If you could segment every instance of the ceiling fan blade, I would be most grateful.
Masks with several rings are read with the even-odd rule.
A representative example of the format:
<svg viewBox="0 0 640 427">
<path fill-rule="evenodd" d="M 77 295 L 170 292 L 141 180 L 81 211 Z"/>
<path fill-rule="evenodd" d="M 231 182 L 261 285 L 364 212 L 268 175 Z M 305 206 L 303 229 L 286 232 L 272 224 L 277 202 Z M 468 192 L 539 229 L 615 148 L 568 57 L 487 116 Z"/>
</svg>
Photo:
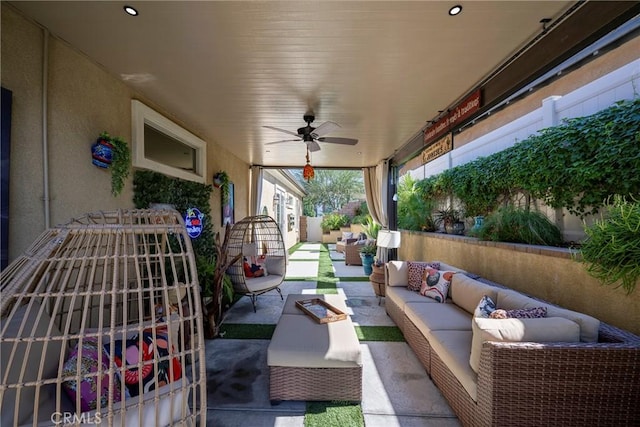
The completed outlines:
<svg viewBox="0 0 640 427">
<path fill-rule="evenodd" d="M 359 142 L 358 141 L 357 139 L 348 138 L 332 137 L 321 137 L 323 138 L 318 138 L 318 141 L 322 142 L 339 144 L 346 145 L 355 145 Z"/>
<path fill-rule="evenodd" d="M 289 134 L 289 135 L 298 136 L 299 136 L 297 133 L 287 130 L 275 127 L 269 126 L 264 126 L 262 127 L 266 128 Z"/>
<path fill-rule="evenodd" d="M 314 138 L 318 138 L 330 133 L 340 128 L 340 127 L 341 126 L 336 123 L 329 121 L 327 121 L 318 126 L 310 135 Z"/>
<path fill-rule="evenodd" d="M 315 152 L 320 150 L 321 149 L 319 144 L 315 141 L 309 141 L 311 142 L 307 142 L 307 146 L 310 152 Z"/>
<path fill-rule="evenodd" d="M 270 145 L 282 143 L 291 142 L 299 142 L 302 140 L 300 139 L 291 139 L 289 140 L 283 140 L 271 142 L 265 143 L 265 145 Z"/>
</svg>

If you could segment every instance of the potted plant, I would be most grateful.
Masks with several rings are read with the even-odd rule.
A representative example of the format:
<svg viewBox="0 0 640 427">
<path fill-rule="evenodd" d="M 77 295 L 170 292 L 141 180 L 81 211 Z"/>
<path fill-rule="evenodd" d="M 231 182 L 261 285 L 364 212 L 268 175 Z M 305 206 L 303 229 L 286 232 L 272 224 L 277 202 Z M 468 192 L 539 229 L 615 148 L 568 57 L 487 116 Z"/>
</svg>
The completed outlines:
<svg viewBox="0 0 640 427">
<path fill-rule="evenodd" d="M 377 250 L 377 246 L 371 243 L 367 243 L 360 248 L 359 253 L 360 251 L 360 256 L 362 260 L 364 271 L 366 275 L 370 275 L 373 270 L 372 266 L 374 262 L 374 258 L 376 254 Z"/>
<path fill-rule="evenodd" d="M 92 147 L 92 151 L 93 163 L 97 166 L 111 169 L 111 191 L 113 196 L 119 195 L 124 187 L 124 183 L 130 172 L 131 164 L 131 154 L 127 143 L 122 137 L 112 137 L 105 131 L 100 134 L 96 142 Z"/>
<path fill-rule="evenodd" d="M 213 184 L 216 188 L 220 188 L 221 192 L 221 201 L 223 206 L 229 202 L 229 184 L 230 182 L 229 177 L 225 171 L 220 171 L 214 175 L 213 180 Z"/>
<path fill-rule="evenodd" d="M 443 225 L 446 233 L 449 234 L 455 234 L 462 235 L 464 231 L 465 227 L 464 223 L 462 220 L 462 214 L 460 210 L 455 209 L 452 207 L 448 207 L 441 210 L 437 210 L 435 213 L 435 217 L 434 219 L 437 226 Z"/>
</svg>

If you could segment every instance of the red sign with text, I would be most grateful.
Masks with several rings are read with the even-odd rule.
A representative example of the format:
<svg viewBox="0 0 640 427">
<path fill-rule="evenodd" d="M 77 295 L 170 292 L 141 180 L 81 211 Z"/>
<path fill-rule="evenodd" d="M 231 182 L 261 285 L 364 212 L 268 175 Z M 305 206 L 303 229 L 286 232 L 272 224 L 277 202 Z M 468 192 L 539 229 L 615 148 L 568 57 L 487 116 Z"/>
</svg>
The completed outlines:
<svg viewBox="0 0 640 427">
<path fill-rule="evenodd" d="M 424 142 L 425 144 L 439 137 L 450 130 L 450 128 L 468 118 L 480 108 L 481 94 L 480 88 L 478 90 L 469 96 L 436 122 L 430 127 L 424 131 Z"/>
</svg>

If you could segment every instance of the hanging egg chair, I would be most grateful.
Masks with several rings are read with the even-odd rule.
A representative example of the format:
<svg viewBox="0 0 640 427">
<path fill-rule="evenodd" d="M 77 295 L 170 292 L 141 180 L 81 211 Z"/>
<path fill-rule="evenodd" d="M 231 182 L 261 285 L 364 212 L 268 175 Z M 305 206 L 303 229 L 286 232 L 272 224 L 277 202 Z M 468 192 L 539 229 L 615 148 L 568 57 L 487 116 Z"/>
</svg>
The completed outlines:
<svg viewBox="0 0 640 427">
<path fill-rule="evenodd" d="M 87 424 L 139 426 L 193 425 L 206 423 L 206 376 L 200 293 L 193 250 L 181 216 L 174 210 L 121 210 L 84 215 L 67 224 L 45 231 L 24 254 L 11 263 L 1 274 L 0 331 L 0 426 L 30 425 Z"/>
<path fill-rule="evenodd" d="M 229 257 L 232 258 L 239 254 L 243 254 L 239 260 L 228 268 L 227 273 L 229 275 L 236 293 L 250 296 L 255 313 L 257 296 L 275 289 L 282 296 L 280 286 L 286 275 L 287 254 L 281 231 L 274 219 L 266 215 L 259 215 L 247 217 L 236 223 L 230 231 L 228 246 Z"/>
</svg>

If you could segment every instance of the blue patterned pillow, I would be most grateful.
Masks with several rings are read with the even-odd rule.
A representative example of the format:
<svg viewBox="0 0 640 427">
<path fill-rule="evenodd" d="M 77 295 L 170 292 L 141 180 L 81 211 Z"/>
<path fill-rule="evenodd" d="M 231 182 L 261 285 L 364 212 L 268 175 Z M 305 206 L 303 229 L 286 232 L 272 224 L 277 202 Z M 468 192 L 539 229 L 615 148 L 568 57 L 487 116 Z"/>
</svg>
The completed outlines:
<svg viewBox="0 0 640 427">
<path fill-rule="evenodd" d="M 474 312 L 474 317 L 489 318 L 492 313 L 496 310 L 496 306 L 493 300 L 489 296 L 485 295 L 480 301 Z"/>
</svg>

